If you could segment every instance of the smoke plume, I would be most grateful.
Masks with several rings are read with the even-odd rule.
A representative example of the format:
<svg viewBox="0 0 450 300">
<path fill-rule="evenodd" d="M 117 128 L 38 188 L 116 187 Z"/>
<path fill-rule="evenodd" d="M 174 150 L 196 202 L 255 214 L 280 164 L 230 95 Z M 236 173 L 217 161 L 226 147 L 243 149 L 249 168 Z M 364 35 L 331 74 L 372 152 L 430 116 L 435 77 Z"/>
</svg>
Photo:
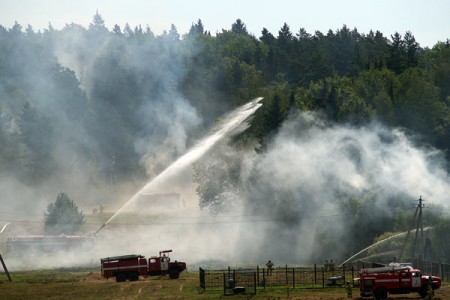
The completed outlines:
<svg viewBox="0 0 450 300">
<path fill-rule="evenodd" d="M 267 152 L 261 155 L 256 154 L 253 150 L 237 151 L 224 142 L 212 149 L 212 153 L 202 161 L 210 164 L 218 154 L 240 162 L 240 185 L 243 189 L 238 193 L 230 192 L 231 210 L 211 216 L 207 209 L 201 210 L 194 205 L 178 209 L 171 208 L 155 217 L 141 206 L 142 219 L 131 220 L 125 215 L 112 222 L 100 235 L 108 245 L 116 244 L 115 236 L 126 236 L 133 240 L 147 240 L 153 237 L 151 245 L 130 246 L 131 242 L 123 238 L 112 253 L 116 254 L 133 249 L 155 253 L 160 249 L 175 248 L 177 257 L 196 264 L 260 264 L 271 258 L 277 265 L 318 262 L 323 259 L 333 259 L 338 262 L 360 250 L 361 245 L 371 244 L 370 240 L 361 241 L 370 228 L 351 227 L 358 214 L 368 218 L 367 225 L 383 231 L 386 227 L 380 225 L 398 210 L 413 211 L 419 195 L 428 200 L 428 205 L 446 205 L 446 193 L 449 189 L 448 176 L 443 166 L 444 161 L 439 152 L 427 147 L 420 147 L 402 129 L 390 129 L 378 123 L 357 127 L 333 124 L 319 114 L 311 113 L 300 113 L 292 115 L 269 145 Z M 358 205 L 353 216 L 346 209 L 356 198 Z M 132 225 L 133 233 L 128 231 Z M 188 197 L 181 192 L 181 197 Z"/>
</svg>

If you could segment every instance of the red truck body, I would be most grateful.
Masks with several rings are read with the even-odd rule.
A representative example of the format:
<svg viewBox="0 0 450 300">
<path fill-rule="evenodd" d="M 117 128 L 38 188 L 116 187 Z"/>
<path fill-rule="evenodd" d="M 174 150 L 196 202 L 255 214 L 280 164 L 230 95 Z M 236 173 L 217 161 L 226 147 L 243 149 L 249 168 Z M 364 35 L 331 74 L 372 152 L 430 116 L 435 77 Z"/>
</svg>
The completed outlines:
<svg viewBox="0 0 450 300">
<path fill-rule="evenodd" d="M 407 294 L 413 292 L 419 293 L 421 297 L 425 298 L 429 290 L 428 288 L 430 284 L 433 291 L 441 287 L 441 280 L 439 277 L 422 275 L 420 270 L 414 268 L 409 265 L 405 265 L 397 263 L 392 263 L 385 267 L 363 269 L 359 271 L 360 279 L 360 293 L 361 297 L 375 297 L 375 299 L 386 299 L 389 294 Z"/>
<path fill-rule="evenodd" d="M 102 258 L 101 261 L 101 275 L 107 278 L 115 277 L 117 282 L 122 282 L 127 280 L 134 281 L 138 280 L 140 276 L 155 276 L 166 275 L 168 274 L 171 279 L 178 279 L 180 273 L 186 269 L 186 262 L 170 261 L 168 253 L 173 251 L 171 250 L 164 250 L 160 252 L 159 256 L 153 256 L 148 259 L 141 255 L 127 255 Z"/>
</svg>

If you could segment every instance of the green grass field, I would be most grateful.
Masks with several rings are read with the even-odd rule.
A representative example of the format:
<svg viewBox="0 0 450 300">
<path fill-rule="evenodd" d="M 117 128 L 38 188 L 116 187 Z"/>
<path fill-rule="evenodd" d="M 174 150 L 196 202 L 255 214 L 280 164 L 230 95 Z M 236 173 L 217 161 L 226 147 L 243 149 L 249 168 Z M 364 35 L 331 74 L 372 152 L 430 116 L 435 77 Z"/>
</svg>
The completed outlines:
<svg viewBox="0 0 450 300">
<path fill-rule="evenodd" d="M 62 299 L 66 300 L 93 299 L 192 299 L 297 299 L 323 300 L 328 299 L 347 299 L 344 288 L 308 289 L 289 289 L 282 287 L 272 287 L 264 289 L 259 289 L 256 295 L 245 294 L 241 295 L 224 296 L 222 289 L 208 290 L 202 293 L 199 288 L 199 278 L 197 272 L 183 272 L 178 280 L 170 280 L 167 276 L 142 278 L 136 282 L 116 283 L 114 279 L 107 280 L 101 277 L 99 270 L 81 269 L 75 270 L 42 270 L 11 273 L 13 282 L 8 282 L 7 277 L 4 273 L 0 273 L 0 299 L 10 300 L 45 299 Z M 442 288 L 438 290 L 434 299 L 439 300 L 450 299 L 450 284 L 444 284 Z M 393 299 L 420 299 L 417 294 L 399 296 L 389 296 Z M 358 289 L 354 288 L 353 293 L 353 299 L 359 299 Z"/>
</svg>

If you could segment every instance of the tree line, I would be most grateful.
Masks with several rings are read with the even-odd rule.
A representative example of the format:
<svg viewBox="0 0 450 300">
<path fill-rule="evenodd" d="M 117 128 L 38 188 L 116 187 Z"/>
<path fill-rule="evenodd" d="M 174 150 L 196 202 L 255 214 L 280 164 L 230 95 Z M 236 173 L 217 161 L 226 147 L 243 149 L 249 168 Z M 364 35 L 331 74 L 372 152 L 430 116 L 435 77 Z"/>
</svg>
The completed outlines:
<svg viewBox="0 0 450 300">
<path fill-rule="evenodd" d="M 345 26 L 334 31 L 309 33 L 301 28 L 294 34 L 286 23 L 275 36 L 264 28 L 259 38 L 247 32 L 245 24 L 239 19 L 228 29 L 211 36 L 199 19 L 184 36 L 180 36 L 174 25 L 160 36 L 155 36 L 149 28 L 130 28 L 127 24 L 122 30 L 117 24 L 110 32 L 105 26 L 102 17 L 97 13 L 88 29 L 76 24 L 69 24 L 59 31 L 50 26 L 42 32 L 34 32 L 30 25 L 24 29 L 17 23 L 10 29 L 0 27 L 1 128 L 0 137 L 3 146 L 0 155 L 3 172 L 19 172 L 21 178 L 35 181 L 54 173 L 59 164 L 51 150 L 64 143 L 77 153 L 80 163 L 91 165 L 92 176 L 106 177 L 114 156 L 117 176 L 129 176 L 134 173 L 143 174 L 133 143 L 144 128 L 135 116 L 140 114 L 147 101 L 154 105 L 161 85 L 166 85 L 164 76 L 158 76 L 157 68 L 166 66 L 153 64 L 152 57 L 166 51 L 168 56 L 180 69 L 173 86 L 168 85 L 167 90 L 175 90 L 188 100 L 204 119 L 206 126 L 227 109 L 258 96 L 265 97 L 265 104 L 252 123 L 251 135 L 262 141 L 283 122 L 292 106 L 302 110 L 323 110 L 331 120 L 361 124 L 376 119 L 393 126 L 405 127 L 420 134 L 425 141 L 447 153 L 450 141 L 449 112 L 450 52 L 449 43 L 438 42 L 432 49 L 421 47 L 410 31 L 401 36 L 398 32 L 388 38 L 378 31 L 362 34 Z M 60 62 L 58 51 L 79 65 L 91 64 L 91 68 L 80 75 Z M 77 133 L 95 141 L 95 149 L 81 142 Z M 130 67 L 129 63 L 134 60 L 141 61 Z"/>
</svg>

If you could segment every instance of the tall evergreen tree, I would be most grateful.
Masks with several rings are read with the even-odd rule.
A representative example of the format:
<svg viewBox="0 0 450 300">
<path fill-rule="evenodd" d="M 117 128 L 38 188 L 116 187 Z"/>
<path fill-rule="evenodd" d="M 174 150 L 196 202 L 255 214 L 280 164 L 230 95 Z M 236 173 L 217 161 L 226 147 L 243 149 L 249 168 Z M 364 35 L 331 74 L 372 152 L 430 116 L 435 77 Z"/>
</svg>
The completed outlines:
<svg viewBox="0 0 450 300">
<path fill-rule="evenodd" d="M 95 16 L 94 14 L 94 16 L 92 21 L 89 25 L 89 30 L 99 32 L 106 32 L 107 30 L 104 20 L 99 13 L 97 9 Z"/>
<path fill-rule="evenodd" d="M 175 41 L 178 41 L 180 38 L 180 36 L 175 25 L 173 24 L 171 24 L 170 31 L 169 29 L 168 36 L 169 38 Z"/>
<path fill-rule="evenodd" d="M 85 223 L 84 214 L 79 210 L 77 205 L 69 197 L 66 193 L 62 192 L 58 194 L 58 195 L 54 203 L 50 203 L 47 207 L 47 210 L 44 214 L 44 222 L 45 226 L 44 229 L 47 234 L 73 234 Z"/>
<path fill-rule="evenodd" d="M 388 63 L 388 67 L 396 73 L 399 74 L 405 69 L 406 63 L 406 49 L 404 41 L 401 36 L 397 31 L 393 36 L 391 36 L 392 40 L 389 45 L 389 49 L 390 55 Z"/>
<path fill-rule="evenodd" d="M 407 31 L 404 37 L 404 41 L 406 50 L 406 68 L 416 67 L 418 63 L 419 53 L 420 49 L 419 45 L 416 41 L 414 36 L 413 35 L 410 31 Z"/>
<path fill-rule="evenodd" d="M 241 35 L 248 35 L 248 30 L 247 32 L 246 26 L 242 21 L 241 19 L 237 19 L 235 23 L 232 24 L 231 31 L 236 34 Z"/>
<path fill-rule="evenodd" d="M 192 36 L 203 35 L 205 31 L 204 27 L 202 23 L 201 19 L 198 19 L 197 23 L 196 24 L 192 24 L 188 34 L 188 36 Z"/>
</svg>

